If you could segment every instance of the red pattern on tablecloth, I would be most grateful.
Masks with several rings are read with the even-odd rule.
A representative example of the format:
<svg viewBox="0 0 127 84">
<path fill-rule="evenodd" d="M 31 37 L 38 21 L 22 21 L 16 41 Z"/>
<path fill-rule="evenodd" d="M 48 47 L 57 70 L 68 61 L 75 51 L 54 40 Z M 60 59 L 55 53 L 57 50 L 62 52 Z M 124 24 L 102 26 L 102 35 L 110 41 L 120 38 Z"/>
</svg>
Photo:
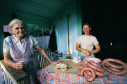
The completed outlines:
<svg viewBox="0 0 127 84">
<path fill-rule="evenodd" d="M 45 70 L 40 70 L 37 74 L 38 79 L 40 80 L 41 84 L 92 84 L 90 83 L 95 84 L 110 84 L 108 83 L 113 84 L 127 84 L 127 74 L 121 76 L 117 76 L 113 74 L 110 73 L 109 72 L 107 77 L 102 77 L 104 78 L 97 77 L 94 81 L 90 82 L 88 82 L 85 78 L 80 76 L 80 74 L 65 73 L 61 72 L 57 72 Z"/>
</svg>

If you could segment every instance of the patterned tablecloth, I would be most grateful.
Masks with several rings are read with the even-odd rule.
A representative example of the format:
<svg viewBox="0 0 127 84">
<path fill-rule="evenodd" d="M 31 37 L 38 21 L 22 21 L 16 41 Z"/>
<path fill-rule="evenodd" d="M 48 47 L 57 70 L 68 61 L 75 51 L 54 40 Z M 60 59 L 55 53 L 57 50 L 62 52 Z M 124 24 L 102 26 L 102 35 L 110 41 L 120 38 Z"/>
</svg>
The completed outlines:
<svg viewBox="0 0 127 84">
<path fill-rule="evenodd" d="M 85 78 L 80 76 L 80 70 L 78 68 L 79 65 L 85 62 L 75 63 L 70 59 L 60 59 L 59 61 L 66 64 L 68 66 L 68 70 L 64 72 L 60 70 L 61 71 L 56 70 L 55 68 L 56 66 L 52 64 L 51 64 L 43 69 L 39 71 L 38 70 L 37 76 L 41 83 L 42 84 L 127 84 L 127 72 L 125 75 L 119 76 L 109 73 L 108 72 L 108 76 L 106 77 L 101 78 L 97 78 L 93 81 L 92 82 L 88 82 Z"/>
<path fill-rule="evenodd" d="M 59 72 L 44 70 L 40 70 L 37 74 L 38 79 L 40 80 L 41 84 L 127 84 L 127 72 L 125 75 L 119 76 L 113 75 L 115 74 L 108 73 L 108 76 L 106 77 L 101 78 L 97 78 L 93 81 L 92 82 L 88 82 L 85 78 L 80 76 L 80 74 L 76 74 L 70 73 Z"/>
</svg>

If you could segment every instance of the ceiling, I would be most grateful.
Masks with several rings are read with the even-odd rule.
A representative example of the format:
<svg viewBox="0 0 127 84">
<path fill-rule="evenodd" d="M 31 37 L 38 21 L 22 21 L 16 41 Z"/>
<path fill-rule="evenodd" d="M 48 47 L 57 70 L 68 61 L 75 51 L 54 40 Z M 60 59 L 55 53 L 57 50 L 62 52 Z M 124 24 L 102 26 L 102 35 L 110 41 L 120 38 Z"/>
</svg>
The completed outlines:
<svg viewBox="0 0 127 84">
<path fill-rule="evenodd" d="M 15 14 L 14 16 L 15 13 L 17 17 L 20 18 L 27 18 L 29 20 L 37 21 L 41 21 L 41 23 L 50 23 L 53 19 L 54 17 L 58 15 L 60 11 L 64 9 L 72 0 L 0 0 L 0 13 L 7 15 L 12 17 L 12 13 L 14 18 Z"/>
</svg>

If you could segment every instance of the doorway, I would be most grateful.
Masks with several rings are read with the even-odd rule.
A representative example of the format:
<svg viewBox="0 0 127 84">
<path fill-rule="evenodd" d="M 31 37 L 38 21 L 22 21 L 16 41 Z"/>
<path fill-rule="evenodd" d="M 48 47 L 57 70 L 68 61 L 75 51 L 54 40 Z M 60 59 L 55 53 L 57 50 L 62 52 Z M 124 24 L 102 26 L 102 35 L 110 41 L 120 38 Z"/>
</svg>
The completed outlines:
<svg viewBox="0 0 127 84">
<path fill-rule="evenodd" d="M 92 35 L 96 36 L 98 40 L 101 47 L 101 53 L 100 51 L 97 55 L 96 53 L 95 56 L 103 60 L 103 59 L 108 58 L 114 58 L 119 59 L 125 62 L 127 62 L 127 58 L 126 54 L 127 50 L 127 41 L 126 37 L 127 27 L 126 23 L 127 17 L 127 11 L 126 13 L 127 7 L 126 2 L 121 0 L 122 1 L 118 0 L 111 1 L 105 0 L 86 0 L 82 2 L 82 13 L 83 23 L 87 22 L 91 24 L 92 24 Z"/>
</svg>

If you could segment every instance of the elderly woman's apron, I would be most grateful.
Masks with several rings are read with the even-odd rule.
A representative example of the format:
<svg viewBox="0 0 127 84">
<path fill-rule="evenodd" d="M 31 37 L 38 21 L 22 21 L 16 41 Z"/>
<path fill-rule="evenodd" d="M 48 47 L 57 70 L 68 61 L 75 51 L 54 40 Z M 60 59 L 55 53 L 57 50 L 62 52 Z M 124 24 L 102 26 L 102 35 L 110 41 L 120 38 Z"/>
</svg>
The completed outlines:
<svg viewBox="0 0 127 84">
<path fill-rule="evenodd" d="M 38 60 L 36 56 L 32 55 L 31 56 L 31 52 L 29 38 L 26 38 L 26 49 L 24 54 L 21 53 L 21 52 L 14 41 L 11 39 L 14 37 L 10 36 L 10 39 L 12 43 L 12 50 L 14 55 L 14 59 L 11 59 L 15 62 L 17 62 L 22 60 L 23 62 L 24 60 L 23 66 L 23 70 L 29 74 L 30 78 L 30 80 L 31 84 L 37 84 L 38 81 L 36 77 L 36 72 L 40 69 L 40 65 Z"/>
</svg>

